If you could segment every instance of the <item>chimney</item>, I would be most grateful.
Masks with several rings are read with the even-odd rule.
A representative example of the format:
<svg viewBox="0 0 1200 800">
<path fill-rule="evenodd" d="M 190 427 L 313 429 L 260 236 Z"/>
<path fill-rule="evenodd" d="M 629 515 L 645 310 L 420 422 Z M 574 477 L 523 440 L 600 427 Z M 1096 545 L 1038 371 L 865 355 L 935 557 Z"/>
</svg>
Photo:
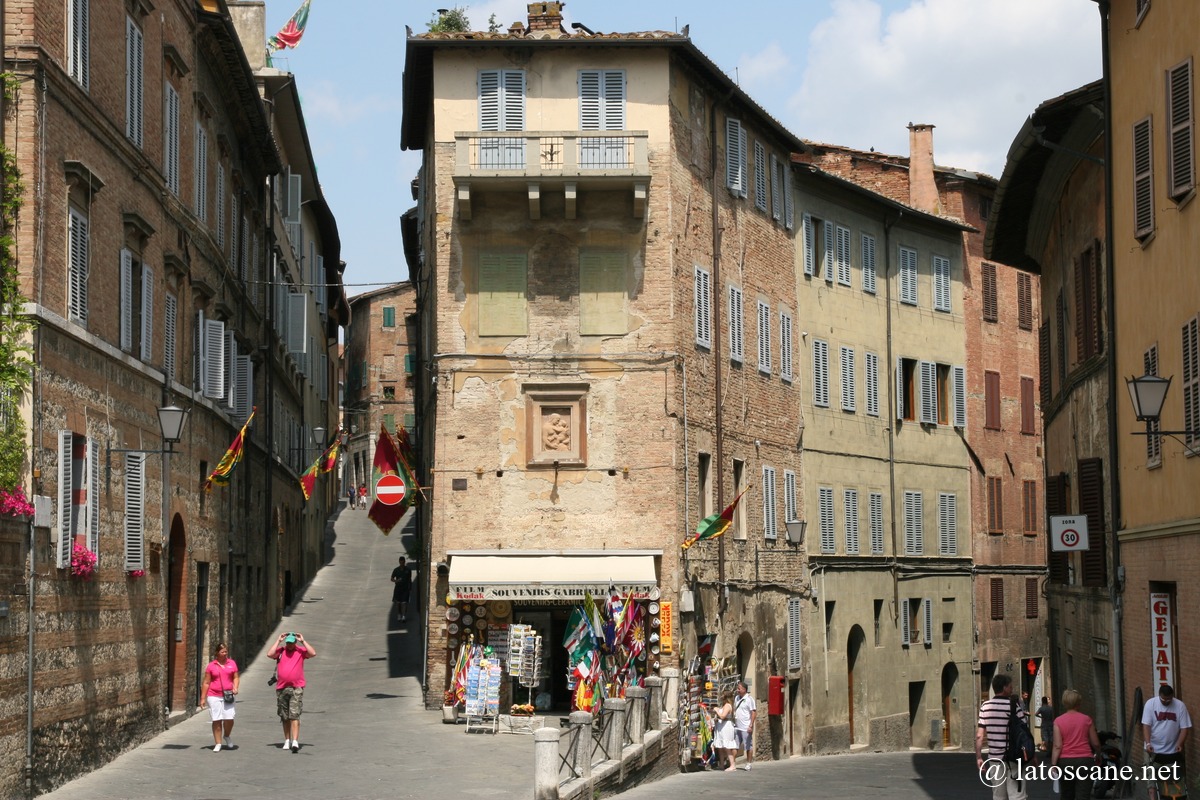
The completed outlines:
<svg viewBox="0 0 1200 800">
<path fill-rule="evenodd" d="M 265 67 L 267 58 L 265 43 L 266 39 L 265 4 L 264 0 L 231 0 L 227 4 L 231 19 L 237 32 L 251 69 L 256 72 Z"/>
<path fill-rule="evenodd" d="M 550 1 L 529 3 L 527 7 L 528 11 L 528 25 L 527 32 L 531 34 L 543 32 L 565 33 L 562 27 L 562 9 L 566 3 Z"/>
<path fill-rule="evenodd" d="M 909 123 L 908 127 L 910 134 L 909 179 L 909 202 L 911 206 L 932 214 L 941 214 L 940 200 L 934 176 L 933 137 L 933 125 Z"/>
</svg>

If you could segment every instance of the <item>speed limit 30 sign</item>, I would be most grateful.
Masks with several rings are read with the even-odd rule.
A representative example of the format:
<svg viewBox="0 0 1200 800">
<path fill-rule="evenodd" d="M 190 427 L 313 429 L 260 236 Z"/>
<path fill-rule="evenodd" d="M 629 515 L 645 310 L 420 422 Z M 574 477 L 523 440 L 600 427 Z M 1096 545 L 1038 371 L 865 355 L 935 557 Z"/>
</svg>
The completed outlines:
<svg viewBox="0 0 1200 800">
<path fill-rule="evenodd" d="M 1089 545 L 1087 522 L 1087 516 L 1050 516 L 1051 549 L 1055 552 L 1086 551 Z"/>
</svg>

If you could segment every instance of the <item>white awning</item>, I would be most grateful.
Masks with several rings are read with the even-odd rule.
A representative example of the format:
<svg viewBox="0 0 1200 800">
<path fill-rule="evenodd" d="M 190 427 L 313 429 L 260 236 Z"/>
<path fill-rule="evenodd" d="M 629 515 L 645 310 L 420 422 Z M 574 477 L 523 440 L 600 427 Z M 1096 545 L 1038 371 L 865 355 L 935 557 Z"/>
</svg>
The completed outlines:
<svg viewBox="0 0 1200 800">
<path fill-rule="evenodd" d="M 449 595 L 457 600 L 560 601 L 582 600 L 586 592 L 602 598 L 614 591 L 622 597 L 632 593 L 634 599 L 647 599 L 658 590 L 654 559 L 659 551 L 607 551 L 450 551 Z"/>
</svg>

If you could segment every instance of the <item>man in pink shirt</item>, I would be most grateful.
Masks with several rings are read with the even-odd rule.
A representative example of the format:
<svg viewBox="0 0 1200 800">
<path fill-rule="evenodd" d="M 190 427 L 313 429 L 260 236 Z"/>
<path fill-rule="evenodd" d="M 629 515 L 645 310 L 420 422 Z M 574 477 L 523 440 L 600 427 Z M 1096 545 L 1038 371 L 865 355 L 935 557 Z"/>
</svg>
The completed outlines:
<svg viewBox="0 0 1200 800">
<path fill-rule="evenodd" d="M 302 712 L 303 689 L 305 685 L 304 661 L 315 656 L 315 651 L 300 633 L 288 632 L 281 634 L 267 653 L 267 657 L 277 661 L 277 710 L 283 727 L 284 739 L 282 749 L 290 749 L 295 754 L 299 749 L 299 718 Z"/>
</svg>

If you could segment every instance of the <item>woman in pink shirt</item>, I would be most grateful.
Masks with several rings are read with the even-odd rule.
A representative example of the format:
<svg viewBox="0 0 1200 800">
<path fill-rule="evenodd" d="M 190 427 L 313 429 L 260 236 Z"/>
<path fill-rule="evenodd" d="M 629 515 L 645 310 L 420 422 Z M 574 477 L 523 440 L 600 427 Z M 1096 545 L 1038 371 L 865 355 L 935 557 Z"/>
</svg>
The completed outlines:
<svg viewBox="0 0 1200 800">
<path fill-rule="evenodd" d="M 1067 689 L 1062 696 L 1062 703 L 1066 711 L 1054 719 L 1053 747 L 1050 765 L 1064 769 L 1060 782 L 1062 800 L 1086 800 L 1091 797 L 1091 787 L 1090 768 L 1095 765 L 1094 754 L 1099 751 L 1100 745 L 1093 720 L 1077 710 L 1083 697 L 1077 690 Z"/>
<path fill-rule="evenodd" d="M 210 711 L 214 744 L 213 752 L 220 752 L 223 744 L 226 749 L 234 749 L 230 739 L 234 723 L 235 709 L 234 697 L 238 692 L 240 680 L 237 664 L 230 658 L 227 646 L 223 643 L 218 643 L 213 660 L 207 665 L 202 679 L 201 694 Z"/>
</svg>

